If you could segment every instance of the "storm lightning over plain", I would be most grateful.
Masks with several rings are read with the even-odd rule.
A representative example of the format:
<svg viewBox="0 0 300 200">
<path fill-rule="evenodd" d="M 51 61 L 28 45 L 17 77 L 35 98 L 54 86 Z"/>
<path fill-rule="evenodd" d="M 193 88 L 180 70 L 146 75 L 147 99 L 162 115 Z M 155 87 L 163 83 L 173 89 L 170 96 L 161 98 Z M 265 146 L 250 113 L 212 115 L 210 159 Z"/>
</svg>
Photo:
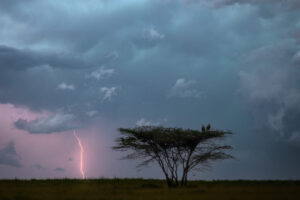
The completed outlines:
<svg viewBox="0 0 300 200">
<path fill-rule="evenodd" d="M 298 0 L 88 0 L 49 0 L 37 1 L 0 0 L 0 178 L 32 178 L 81 177 L 78 171 L 78 146 L 71 131 L 76 129 L 85 145 L 85 168 L 88 177 L 128 177 L 163 178 L 160 170 L 154 166 L 136 172 L 135 163 L 120 160 L 121 154 L 110 150 L 114 140 L 119 134 L 116 128 L 140 125 L 158 125 L 200 129 L 202 124 L 211 124 L 212 128 L 233 130 L 234 134 L 229 140 L 236 160 L 223 161 L 210 170 L 195 174 L 194 178 L 211 179 L 300 179 L 300 173 L 300 105 L 300 4 Z"/>
</svg>

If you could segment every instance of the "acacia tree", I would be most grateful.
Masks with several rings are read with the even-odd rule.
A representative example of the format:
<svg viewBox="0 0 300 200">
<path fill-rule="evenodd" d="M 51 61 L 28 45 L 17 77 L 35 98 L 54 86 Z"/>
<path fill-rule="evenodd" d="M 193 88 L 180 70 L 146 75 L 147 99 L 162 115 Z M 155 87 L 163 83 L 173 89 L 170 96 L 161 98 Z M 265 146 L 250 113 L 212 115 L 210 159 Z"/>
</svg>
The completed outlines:
<svg viewBox="0 0 300 200">
<path fill-rule="evenodd" d="M 160 167 L 164 174 L 169 187 L 185 186 L 187 183 L 188 173 L 193 170 L 200 170 L 204 167 L 208 167 L 213 161 L 231 158 L 233 157 L 225 151 L 232 149 L 232 146 L 221 144 L 220 139 L 224 139 L 225 136 L 232 133 L 229 131 L 212 130 L 202 129 L 202 131 L 196 130 L 177 128 L 167 128 L 160 126 L 140 126 L 133 128 L 120 128 L 119 131 L 121 132 L 122 136 L 116 139 L 116 145 L 112 149 L 123 151 L 131 151 L 128 155 L 123 158 L 128 159 L 142 159 L 142 162 L 138 165 L 139 167 L 148 165 L 152 162 L 156 162 Z"/>
</svg>

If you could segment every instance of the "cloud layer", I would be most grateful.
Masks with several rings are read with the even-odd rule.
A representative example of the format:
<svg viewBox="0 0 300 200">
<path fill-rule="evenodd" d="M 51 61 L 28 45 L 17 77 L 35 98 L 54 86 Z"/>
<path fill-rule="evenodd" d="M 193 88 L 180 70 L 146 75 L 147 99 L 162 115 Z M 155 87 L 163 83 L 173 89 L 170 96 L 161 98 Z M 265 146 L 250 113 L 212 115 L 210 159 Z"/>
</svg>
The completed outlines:
<svg viewBox="0 0 300 200">
<path fill-rule="evenodd" d="M 52 115 L 48 117 L 44 117 L 29 121 L 23 119 L 19 119 L 13 124 L 19 129 L 24 130 L 30 133 L 34 134 L 45 133 L 47 134 L 55 132 L 60 132 L 76 128 L 79 125 L 75 125 L 71 123 L 74 119 L 74 115 L 58 113 L 59 114 Z"/>
<path fill-rule="evenodd" d="M 16 130 L 24 133 L 12 138 L 19 145 L 25 138 L 38 137 L 64 138 L 70 141 L 64 134 L 52 134 L 58 132 L 62 133 L 74 128 L 79 128 L 88 135 L 88 131 L 95 127 L 94 131 L 98 138 L 94 143 L 100 143 L 104 137 L 109 143 L 115 140 L 117 128 L 146 124 L 159 124 L 169 126 L 193 128 L 201 128 L 201 124 L 211 123 L 213 128 L 229 129 L 237 133 L 233 138 L 232 142 L 242 156 L 240 164 L 235 172 L 231 163 L 226 167 L 218 169 L 216 173 L 223 177 L 229 174 L 238 178 L 249 177 L 281 178 L 300 177 L 298 168 L 300 164 L 297 158 L 300 146 L 299 139 L 300 68 L 300 27 L 299 0 L 171 0 L 115 0 L 63 1 L 51 0 L 40 1 L 32 0 L 26 1 L 0 1 L 0 105 L 8 104 L 37 113 L 48 113 L 42 116 L 29 118 L 8 112 L 7 117 L 15 119 L 9 130 Z M 251 163 L 257 163 L 256 170 L 251 169 Z M 261 171 L 271 166 L 273 170 L 267 172 Z M 105 149 L 105 153 L 113 155 L 110 149 Z M 29 143 L 30 148 L 34 148 L 37 143 Z M 8 160 L 3 153 L 2 160 Z M 17 161 L 9 161 L 17 166 Z M 42 167 L 47 164 L 38 162 Z M 43 153 L 47 154 L 46 150 L 40 149 Z M 107 166 L 109 172 L 113 167 Z M 258 154 L 264 151 L 266 155 Z M 32 167 L 37 161 L 32 161 Z M 0 133 L 4 135 L 0 126 Z M 69 172 L 69 168 L 62 166 Z"/>
</svg>

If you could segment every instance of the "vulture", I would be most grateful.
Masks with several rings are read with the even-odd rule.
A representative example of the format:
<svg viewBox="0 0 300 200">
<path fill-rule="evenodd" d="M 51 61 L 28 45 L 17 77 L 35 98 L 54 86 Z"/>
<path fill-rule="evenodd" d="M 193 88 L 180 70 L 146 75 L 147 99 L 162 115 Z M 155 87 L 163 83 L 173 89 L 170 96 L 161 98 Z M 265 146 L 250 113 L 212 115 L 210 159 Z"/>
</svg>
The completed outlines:
<svg viewBox="0 0 300 200">
<path fill-rule="evenodd" d="M 202 128 L 202 132 L 205 132 L 205 126 L 203 124 L 201 130 Z"/>
<path fill-rule="evenodd" d="M 211 125 L 209 123 L 206 128 L 207 131 L 209 131 L 211 127 Z"/>
</svg>

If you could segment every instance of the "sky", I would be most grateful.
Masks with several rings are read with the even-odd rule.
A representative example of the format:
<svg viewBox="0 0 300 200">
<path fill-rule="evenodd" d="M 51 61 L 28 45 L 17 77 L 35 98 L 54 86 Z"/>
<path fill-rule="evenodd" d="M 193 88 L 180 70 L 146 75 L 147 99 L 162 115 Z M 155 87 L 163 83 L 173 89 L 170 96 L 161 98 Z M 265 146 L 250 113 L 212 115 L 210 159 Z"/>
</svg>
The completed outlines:
<svg viewBox="0 0 300 200">
<path fill-rule="evenodd" d="M 299 0 L 63 0 L 30 0 L 26 1 L 10 0 L 0 0 L 0 178 L 81 178 L 80 167 L 80 149 L 73 130 L 82 141 L 85 173 L 88 178 L 108 177 L 163 178 L 163 174 L 155 164 L 137 171 L 136 161 L 120 159 L 125 153 L 112 151 L 113 142 L 120 134 L 117 129 L 121 127 L 131 128 L 142 125 L 156 125 L 200 129 L 202 124 L 210 123 L 213 129 L 230 130 L 234 133 L 226 142 L 234 147 L 232 153 L 236 159 L 217 162 L 211 169 L 190 174 L 191 179 L 300 179 L 300 173 L 300 6 Z"/>
</svg>

